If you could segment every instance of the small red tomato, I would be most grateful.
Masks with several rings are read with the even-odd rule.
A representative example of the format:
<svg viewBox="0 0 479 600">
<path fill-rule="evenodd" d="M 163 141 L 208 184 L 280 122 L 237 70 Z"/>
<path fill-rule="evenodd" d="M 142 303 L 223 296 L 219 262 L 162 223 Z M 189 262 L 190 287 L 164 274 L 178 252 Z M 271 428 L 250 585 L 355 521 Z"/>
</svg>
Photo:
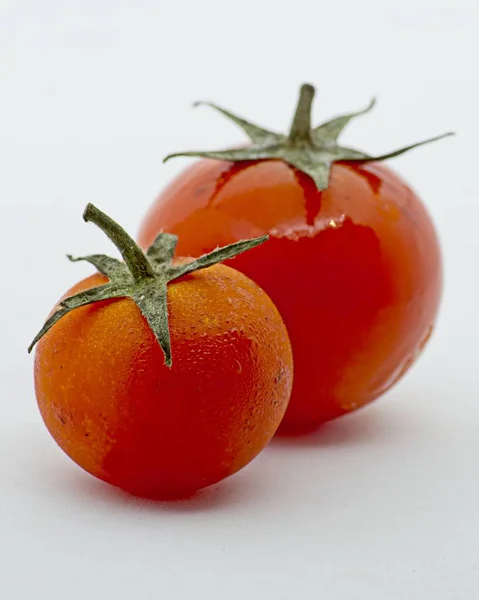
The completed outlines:
<svg viewBox="0 0 479 600">
<path fill-rule="evenodd" d="M 311 128 L 310 113 L 314 89 L 304 84 L 289 137 L 283 136 L 258 127 L 216 106 L 211 105 L 238 124 L 253 141 L 249 147 L 216 152 L 192 152 L 183 154 L 207 158 L 194 163 L 162 192 L 143 221 L 138 241 L 146 247 L 163 228 L 180 237 L 179 254 L 196 256 L 219 245 L 266 233 L 271 241 L 235 259 L 235 267 L 256 281 L 272 297 L 288 328 L 293 349 L 295 376 L 292 396 L 281 430 L 301 431 L 364 406 L 389 389 L 407 371 L 425 345 L 433 330 L 441 294 L 441 258 L 435 230 L 426 209 L 411 188 L 379 160 L 399 154 L 419 144 L 375 158 L 337 144 L 338 136 L 350 119 L 371 109 L 334 119 L 316 128 Z"/>
<path fill-rule="evenodd" d="M 67 455 L 88 472 L 105 481 L 137 495 L 159 498 L 181 496 L 214 483 L 240 470 L 260 452 L 274 434 L 284 414 L 292 387 L 292 355 L 286 329 L 273 303 L 255 283 L 236 270 L 216 263 L 265 240 L 252 240 L 216 250 L 194 261 L 171 263 L 176 237 L 162 233 L 144 255 L 127 234 L 99 210 L 89 205 L 85 216 L 103 229 L 120 249 L 126 262 L 100 255 L 84 257 L 101 271 L 73 286 L 34 341 L 39 341 L 35 357 L 35 389 L 40 410 L 48 430 Z"/>
</svg>

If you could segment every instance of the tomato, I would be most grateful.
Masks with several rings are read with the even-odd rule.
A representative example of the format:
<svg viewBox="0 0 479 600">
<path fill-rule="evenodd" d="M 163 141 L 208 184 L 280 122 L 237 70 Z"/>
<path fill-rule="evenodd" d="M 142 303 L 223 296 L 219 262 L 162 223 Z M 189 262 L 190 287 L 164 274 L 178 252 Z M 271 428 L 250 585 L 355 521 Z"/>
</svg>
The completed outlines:
<svg viewBox="0 0 479 600">
<path fill-rule="evenodd" d="M 330 152 L 327 148 L 309 146 L 309 155 L 298 146 L 295 156 L 287 156 L 283 139 L 277 136 L 277 142 L 254 143 L 250 148 L 219 152 L 185 153 L 207 157 L 192 164 L 161 193 L 146 216 L 139 234 L 139 245 L 147 246 L 159 231 L 165 229 L 179 235 L 178 253 L 196 256 L 219 245 L 266 233 L 271 241 L 235 259 L 234 266 L 257 282 L 275 302 L 287 326 L 293 349 L 295 376 L 292 397 L 280 430 L 284 432 L 301 432 L 370 403 L 397 382 L 417 358 L 433 331 L 441 295 L 442 275 L 441 256 L 435 229 L 424 206 L 409 186 L 385 165 L 355 151 L 329 146 L 342 159 L 330 165 L 326 172 L 321 170 L 321 152 Z M 322 130 L 336 130 L 355 114 L 328 122 Z M 251 134 L 240 119 L 219 108 Z M 318 164 L 311 159 L 318 149 Z M 311 137 L 316 133 L 306 121 Z"/>
<path fill-rule="evenodd" d="M 164 351 L 139 306 L 129 297 L 102 300 L 70 309 L 42 335 L 35 354 L 35 387 L 39 408 L 49 432 L 70 458 L 92 475 L 134 494 L 153 498 L 178 497 L 217 482 L 241 469 L 259 453 L 274 434 L 285 412 L 292 385 L 292 355 L 286 329 L 276 308 L 266 294 L 246 276 L 225 265 L 215 265 L 200 271 L 194 271 L 171 282 L 167 289 L 169 332 L 171 337 L 172 367 L 167 366 Z M 67 292 L 66 298 L 85 298 L 80 293 L 93 289 L 102 290 L 109 280 L 104 274 L 96 273 L 80 282 Z M 158 282 L 147 281 L 145 285 L 155 286 Z"/>
</svg>

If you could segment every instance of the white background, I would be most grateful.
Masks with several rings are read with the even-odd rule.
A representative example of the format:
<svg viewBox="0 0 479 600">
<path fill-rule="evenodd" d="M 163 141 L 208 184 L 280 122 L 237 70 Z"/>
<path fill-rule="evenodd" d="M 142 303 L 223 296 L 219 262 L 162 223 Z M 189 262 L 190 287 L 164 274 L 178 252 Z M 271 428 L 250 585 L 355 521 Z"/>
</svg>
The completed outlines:
<svg viewBox="0 0 479 600">
<path fill-rule="evenodd" d="M 321 2 L 143 0 L 0 0 L 0 246 L 1 268 L 0 417 L 0 597 L 4 599 L 182 599 L 473 600 L 479 598 L 479 521 L 478 274 L 479 5 L 476 0 L 349 0 Z M 161 159 L 167 152 L 189 148 L 215 148 L 244 140 L 236 128 L 206 109 L 190 110 L 194 99 L 210 99 L 279 131 L 288 125 L 300 82 L 310 81 L 318 86 L 316 119 L 364 106 L 374 93 L 380 100 L 374 112 L 352 126 L 343 140 L 371 152 L 381 152 L 451 129 L 459 135 L 390 162 L 418 191 L 430 209 L 441 235 L 446 265 L 446 287 L 439 328 L 427 352 L 404 381 L 372 408 L 328 425 L 314 435 L 295 442 L 274 442 L 255 462 L 234 478 L 178 504 L 157 504 L 130 498 L 83 473 L 56 448 L 38 416 L 32 384 L 32 361 L 25 348 L 60 294 L 89 270 L 66 262 L 65 253 L 112 251 L 104 237 L 80 218 L 85 204 L 91 200 L 135 234 L 141 218 L 160 188 L 188 162 L 182 159 L 162 167 Z"/>
</svg>

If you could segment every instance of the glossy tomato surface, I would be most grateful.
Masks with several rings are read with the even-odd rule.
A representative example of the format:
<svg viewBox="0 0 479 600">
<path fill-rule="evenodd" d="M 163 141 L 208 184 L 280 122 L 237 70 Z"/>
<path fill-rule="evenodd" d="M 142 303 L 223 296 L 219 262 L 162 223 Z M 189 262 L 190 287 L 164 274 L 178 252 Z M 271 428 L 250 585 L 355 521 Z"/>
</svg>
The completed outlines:
<svg viewBox="0 0 479 600">
<path fill-rule="evenodd" d="M 411 366 L 429 338 L 434 326 L 441 293 L 441 256 L 434 227 L 423 205 L 411 189 L 389 168 L 379 163 L 360 165 L 336 163 L 332 167 L 329 188 L 319 193 L 310 178 L 281 161 L 232 163 L 201 159 L 185 170 L 160 195 L 145 218 L 138 238 L 142 247 L 148 246 L 162 229 L 179 235 L 178 254 L 197 256 L 218 246 L 267 233 L 270 241 L 232 260 L 230 264 L 256 281 L 273 299 L 287 325 L 293 349 L 295 374 L 292 398 L 281 428 L 285 431 L 301 431 L 366 405 L 392 386 Z"/>
<path fill-rule="evenodd" d="M 48 429 L 61 448 L 79 465 L 98 478 L 138 495 L 156 498 L 177 497 L 214 483 L 238 471 L 258 454 L 274 434 L 285 412 L 292 386 L 292 353 L 286 329 L 273 303 L 259 287 L 240 273 L 221 264 L 176 280 L 167 287 L 173 363 L 172 369 L 165 366 L 163 352 L 137 306 L 131 299 L 110 300 L 79 308 L 64 316 L 38 343 L 35 358 L 35 389 L 41 413 Z M 67 295 L 102 284 L 106 279 L 98 274 L 79 282 Z"/>
</svg>

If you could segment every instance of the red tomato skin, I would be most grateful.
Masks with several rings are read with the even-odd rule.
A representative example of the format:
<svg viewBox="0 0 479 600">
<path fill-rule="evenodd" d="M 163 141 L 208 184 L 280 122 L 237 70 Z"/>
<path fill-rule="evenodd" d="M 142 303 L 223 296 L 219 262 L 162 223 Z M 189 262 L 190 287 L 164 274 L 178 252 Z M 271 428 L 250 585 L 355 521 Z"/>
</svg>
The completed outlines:
<svg viewBox="0 0 479 600">
<path fill-rule="evenodd" d="M 266 233 L 270 235 L 270 241 L 232 260 L 230 265 L 246 274 L 262 287 L 275 302 L 287 326 L 293 349 L 295 373 L 292 398 L 280 429 L 284 432 L 301 432 L 366 405 L 388 390 L 412 365 L 430 337 L 436 320 L 442 289 L 442 263 L 438 239 L 430 216 L 417 196 L 402 179 L 381 162 L 362 165 L 339 163 L 333 165 L 328 189 L 318 193 L 311 179 L 281 161 L 265 161 L 234 164 L 201 159 L 185 170 L 160 195 L 147 214 L 139 234 L 139 243 L 145 248 L 162 229 L 179 235 L 178 254 L 197 256 L 217 246 Z"/>
</svg>

